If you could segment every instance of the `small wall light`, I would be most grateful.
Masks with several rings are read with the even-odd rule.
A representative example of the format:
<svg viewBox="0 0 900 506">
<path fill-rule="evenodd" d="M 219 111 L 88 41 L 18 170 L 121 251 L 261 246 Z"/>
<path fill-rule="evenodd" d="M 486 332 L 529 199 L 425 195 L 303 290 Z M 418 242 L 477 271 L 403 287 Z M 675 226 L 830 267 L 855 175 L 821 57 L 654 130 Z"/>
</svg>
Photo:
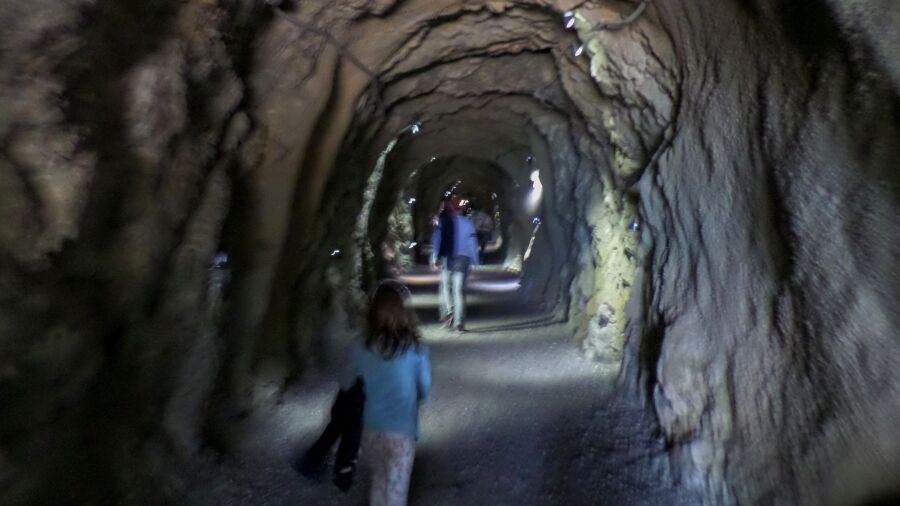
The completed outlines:
<svg viewBox="0 0 900 506">
<path fill-rule="evenodd" d="M 214 257 L 212 263 L 212 268 L 226 268 L 229 261 L 229 257 L 227 253 L 220 251 Z"/>
<path fill-rule="evenodd" d="M 542 193 L 543 187 L 538 170 L 534 170 L 530 175 L 530 179 L 532 182 L 532 188 L 528 195 L 526 207 L 527 207 L 528 212 L 535 212 L 539 207 L 542 197 Z"/>
</svg>

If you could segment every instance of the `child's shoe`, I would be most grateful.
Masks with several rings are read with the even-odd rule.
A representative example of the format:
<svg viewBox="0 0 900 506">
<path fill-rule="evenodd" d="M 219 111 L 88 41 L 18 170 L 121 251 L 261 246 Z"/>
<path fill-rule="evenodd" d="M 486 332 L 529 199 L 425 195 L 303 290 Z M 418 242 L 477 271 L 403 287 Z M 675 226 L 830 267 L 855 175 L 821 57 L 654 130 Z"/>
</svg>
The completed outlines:
<svg viewBox="0 0 900 506">
<path fill-rule="evenodd" d="M 334 484 L 343 492 L 347 492 L 352 486 L 355 472 L 355 466 L 347 466 L 335 472 L 333 479 Z"/>
</svg>

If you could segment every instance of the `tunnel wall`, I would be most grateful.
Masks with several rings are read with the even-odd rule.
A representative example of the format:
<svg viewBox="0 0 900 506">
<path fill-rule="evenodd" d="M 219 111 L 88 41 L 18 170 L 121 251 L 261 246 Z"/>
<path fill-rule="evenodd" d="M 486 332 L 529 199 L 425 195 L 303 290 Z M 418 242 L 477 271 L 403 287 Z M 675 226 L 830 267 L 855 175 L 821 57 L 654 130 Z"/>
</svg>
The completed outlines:
<svg viewBox="0 0 900 506">
<path fill-rule="evenodd" d="M 222 228 L 239 188 L 233 176 L 240 162 L 237 150 L 250 128 L 249 118 L 241 112 L 245 87 L 241 78 L 247 33 L 237 29 L 224 39 L 219 29 L 241 13 L 213 2 L 79 2 L 0 2 L 0 19 L 4 23 L 0 136 L 3 148 L 0 164 L 0 397 L 4 406 L 0 426 L 0 499 L 3 504 L 76 502 L 161 501 L 177 478 L 169 465 L 197 453 L 205 401 L 211 393 L 222 355 L 213 330 L 221 312 L 221 296 L 210 285 L 209 265 L 219 246 Z"/>
<path fill-rule="evenodd" d="M 683 101 L 672 146 L 638 181 L 645 254 L 644 292 L 635 297 L 629 359 L 635 367 L 643 367 L 644 379 L 683 482 L 700 489 L 713 504 L 857 504 L 898 493 L 894 470 L 900 461 L 900 445 L 890 426 L 898 415 L 898 256 L 898 99 L 878 64 L 878 48 L 866 44 L 865 32 L 842 31 L 832 11 L 820 3 L 718 2 L 699 9 L 686 3 L 658 4 L 661 22 L 677 42 Z"/>
<path fill-rule="evenodd" d="M 278 20 L 260 2 L 121 2 L 85 0 L 70 2 L 0 2 L 4 46 L 0 106 L 0 303 L 0 397 L 7 399 L 0 427 L 0 503 L 46 503 L 62 488 L 87 502 L 172 497 L 184 486 L 175 463 L 189 462 L 205 444 L 229 451 L 216 422 L 278 399 L 287 383 L 339 354 L 335 342 L 350 339 L 362 304 L 353 232 L 368 178 L 383 147 L 424 110 L 438 126 L 459 118 L 485 127 L 478 138 L 440 139 L 497 162 L 511 146 L 517 158 L 531 150 L 547 163 L 550 234 L 540 244 L 532 291 L 569 321 L 587 353 L 615 374 L 624 352 L 623 393 L 642 396 L 657 416 L 681 482 L 702 492 L 708 503 L 853 504 L 898 493 L 894 474 L 900 455 L 892 425 L 898 416 L 898 117 L 897 7 L 886 0 L 667 2 L 657 2 L 624 32 L 590 31 L 593 22 L 627 13 L 634 4 L 614 1 L 578 8 L 576 32 L 562 31 L 559 15 L 575 3 L 418 1 L 302 2 L 291 12 L 329 27 L 366 62 L 379 62 L 387 84 L 380 113 L 366 76 L 321 39 Z M 209 261 L 219 248 L 231 254 L 232 281 L 221 300 L 210 289 Z M 585 41 L 585 57 L 573 58 L 569 45 Z M 409 144 L 411 162 L 432 155 Z M 508 133 L 486 120 L 501 114 Z M 505 145 L 491 151 L 485 138 Z"/>
</svg>

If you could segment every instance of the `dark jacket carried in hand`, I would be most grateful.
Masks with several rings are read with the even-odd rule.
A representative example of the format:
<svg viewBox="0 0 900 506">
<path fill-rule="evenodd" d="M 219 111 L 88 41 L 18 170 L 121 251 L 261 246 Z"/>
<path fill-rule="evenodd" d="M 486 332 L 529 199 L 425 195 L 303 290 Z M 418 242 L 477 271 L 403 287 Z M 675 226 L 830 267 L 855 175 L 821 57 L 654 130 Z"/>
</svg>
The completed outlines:
<svg viewBox="0 0 900 506">
<path fill-rule="evenodd" d="M 363 413 L 365 402 L 364 382 L 358 377 L 350 389 L 339 390 L 331 409 L 331 419 L 320 437 L 305 454 L 300 462 L 298 471 L 307 476 L 317 474 L 321 467 L 329 451 L 338 439 L 340 440 L 334 467 L 334 483 L 343 490 L 348 490 L 351 485 L 355 470 L 363 427 Z"/>
</svg>

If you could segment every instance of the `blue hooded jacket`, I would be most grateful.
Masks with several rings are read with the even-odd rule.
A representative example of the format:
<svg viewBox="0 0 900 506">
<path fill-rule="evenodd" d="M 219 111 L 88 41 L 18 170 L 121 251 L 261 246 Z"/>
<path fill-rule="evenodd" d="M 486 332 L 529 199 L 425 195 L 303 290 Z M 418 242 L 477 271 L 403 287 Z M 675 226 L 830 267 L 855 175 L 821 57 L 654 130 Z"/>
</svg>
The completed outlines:
<svg viewBox="0 0 900 506">
<path fill-rule="evenodd" d="M 428 396 L 431 386 L 431 369 L 427 346 L 419 344 L 392 358 L 386 359 L 379 353 L 369 349 L 359 340 L 352 345 L 347 363 L 340 377 L 341 388 L 350 388 L 359 376 L 364 380 L 365 402 L 363 410 L 363 424 L 366 431 L 399 433 L 417 439 L 419 434 L 418 411 L 419 406 Z"/>
<path fill-rule="evenodd" d="M 464 256 L 470 258 L 471 265 L 480 265 L 480 261 L 479 248 L 477 240 L 477 234 L 473 224 L 468 218 L 458 215 L 452 215 L 455 230 L 453 234 L 454 242 L 453 256 Z M 436 264 L 439 257 L 439 253 L 442 249 L 442 240 L 443 234 L 442 230 L 444 226 L 443 220 L 440 220 L 432 235 L 431 242 L 431 263 Z"/>
</svg>

